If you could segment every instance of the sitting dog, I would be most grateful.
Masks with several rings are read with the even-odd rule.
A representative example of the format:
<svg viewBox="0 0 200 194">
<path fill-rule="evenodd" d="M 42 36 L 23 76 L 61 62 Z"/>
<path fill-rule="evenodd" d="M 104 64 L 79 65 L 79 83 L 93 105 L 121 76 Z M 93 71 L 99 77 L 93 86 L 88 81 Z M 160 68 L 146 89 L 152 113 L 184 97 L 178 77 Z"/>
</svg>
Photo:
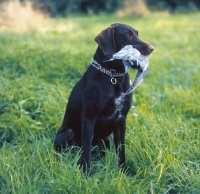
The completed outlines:
<svg viewBox="0 0 200 194">
<path fill-rule="evenodd" d="M 103 30 L 95 39 L 98 45 L 97 49 L 93 57 L 91 64 L 78 82 L 74 87 L 70 95 L 62 125 L 58 131 L 54 143 L 54 147 L 56 151 L 60 151 L 68 146 L 72 146 L 75 145 L 81 147 L 82 151 L 80 160 L 80 164 L 84 171 L 90 168 L 91 152 L 92 145 L 102 147 L 102 144 L 109 148 L 109 138 L 110 134 L 114 133 L 114 144 L 119 157 L 119 166 L 125 166 L 125 141 L 126 118 L 132 102 L 132 93 L 127 95 L 123 95 L 130 87 L 130 79 L 128 74 L 125 70 L 122 60 L 104 61 L 105 58 L 121 50 L 124 46 L 129 45 L 138 50 L 142 55 L 147 56 L 153 52 L 154 47 L 142 40 L 138 36 L 138 31 L 129 26 L 124 24 L 116 23 Z M 136 64 L 133 68 L 140 68 Z"/>
</svg>

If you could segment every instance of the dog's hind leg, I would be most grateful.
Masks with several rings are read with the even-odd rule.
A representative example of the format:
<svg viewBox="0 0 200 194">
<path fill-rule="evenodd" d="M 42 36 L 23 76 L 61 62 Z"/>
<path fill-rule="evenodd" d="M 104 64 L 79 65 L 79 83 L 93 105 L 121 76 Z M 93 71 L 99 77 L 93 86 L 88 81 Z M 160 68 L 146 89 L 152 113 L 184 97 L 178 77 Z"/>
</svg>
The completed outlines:
<svg viewBox="0 0 200 194">
<path fill-rule="evenodd" d="M 62 127 L 59 129 L 54 142 L 54 149 L 59 152 L 61 152 L 62 149 L 66 149 L 67 146 L 70 146 L 74 144 L 75 143 L 74 132 L 71 128 Z"/>
</svg>

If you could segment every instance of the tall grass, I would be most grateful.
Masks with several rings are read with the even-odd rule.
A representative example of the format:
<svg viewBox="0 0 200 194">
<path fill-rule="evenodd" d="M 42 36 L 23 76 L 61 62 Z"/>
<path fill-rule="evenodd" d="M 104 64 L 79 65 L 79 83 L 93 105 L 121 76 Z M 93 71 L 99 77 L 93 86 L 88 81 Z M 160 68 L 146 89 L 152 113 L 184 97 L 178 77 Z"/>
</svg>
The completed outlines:
<svg viewBox="0 0 200 194">
<path fill-rule="evenodd" d="M 162 193 L 200 193 L 200 187 L 200 104 L 199 100 L 200 92 L 199 84 L 200 80 L 199 74 L 200 68 L 199 56 L 200 50 L 198 41 L 200 28 L 198 24 L 200 13 L 190 15 L 182 15 L 146 18 L 119 18 L 115 16 L 106 16 L 74 17 L 63 19 L 49 19 L 49 27 L 44 33 L 39 30 L 28 30 L 22 33 L 7 29 L 0 32 L 0 137 L 1 141 L 0 148 L 0 193 L 6 193 L 114 193 L 149 193 L 153 194 Z M 96 155 L 92 160 L 91 176 L 86 177 L 76 165 L 80 155 L 78 150 L 74 154 L 69 149 L 66 153 L 58 154 L 53 151 L 52 143 L 56 133 L 62 121 L 68 97 L 73 86 L 79 79 L 88 66 L 97 46 L 93 38 L 103 29 L 115 22 L 127 23 L 139 30 L 140 37 L 153 45 L 156 49 L 150 57 L 150 71 L 143 82 L 134 93 L 132 107 L 127 118 L 126 151 L 128 171 L 125 173 L 120 171 L 117 166 L 117 156 L 112 145 L 111 151 L 106 150 L 106 157 L 99 159 Z M 132 80 L 136 72 L 130 71 Z"/>
</svg>

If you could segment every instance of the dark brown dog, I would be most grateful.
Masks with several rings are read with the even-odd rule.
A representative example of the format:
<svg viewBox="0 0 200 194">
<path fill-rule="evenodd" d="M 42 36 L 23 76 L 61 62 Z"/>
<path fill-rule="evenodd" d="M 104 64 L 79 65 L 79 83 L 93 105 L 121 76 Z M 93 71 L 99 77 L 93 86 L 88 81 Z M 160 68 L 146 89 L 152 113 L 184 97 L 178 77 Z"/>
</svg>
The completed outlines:
<svg viewBox="0 0 200 194">
<path fill-rule="evenodd" d="M 74 87 L 69 98 L 64 118 L 62 125 L 57 134 L 54 144 L 55 150 L 60 151 L 68 146 L 76 145 L 82 147 L 81 162 L 84 171 L 90 167 L 91 151 L 91 147 L 97 145 L 101 147 L 104 143 L 108 148 L 109 146 L 108 138 L 110 134 L 114 133 L 114 142 L 116 150 L 119 155 L 119 165 L 125 165 L 125 148 L 124 144 L 126 124 L 126 118 L 132 102 L 132 93 L 125 96 L 121 95 L 127 91 L 130 86 L 129 77 L 125 70 L 122 60 L 118 60 L 106 62 L 102 62 L 106 57 L 117 52 L 126 45 L 130 45 L 139 50 L 141 54 L 148 56 L 154 49 L 150 44 L 139 39 L 138 35 L 138 31 L 127 25 L 121 24 L 114 24 L 101 32 L 94 40 L 98 43 L 98 47 L 93 57 L 94 61 L 93 61 L 77 84 Z M 138 68 L 136 65 L 134 68 Z"/>
</svg>

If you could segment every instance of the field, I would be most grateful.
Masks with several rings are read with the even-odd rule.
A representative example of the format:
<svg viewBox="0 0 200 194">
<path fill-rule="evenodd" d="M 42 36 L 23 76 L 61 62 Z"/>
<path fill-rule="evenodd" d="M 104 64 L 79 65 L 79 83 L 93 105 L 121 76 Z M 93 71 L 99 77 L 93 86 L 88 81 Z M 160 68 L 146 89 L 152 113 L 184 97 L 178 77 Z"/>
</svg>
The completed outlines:
<svg viewBox="0 0 200 194">
<path fill-rule="evenodd" d="M 58 193 L 115 194 L 144 193 L 156 194 L 161 193 L 178 194 L 200 194 L 200 74 L 200 33 L 200 27 L 199 23 L 200 13 L 184 15 L 160 15 L 147 18 L 119 18 L 113 15 L 109 16 L 105 15 L 88 17 L 84 16 L 69 17 L 65 19 L 49 19 L 48 27 L 44 30 L 32 29 L 21 32 L 8 29 L 4 26 L 0 26 L 0 87 L 0 193 L 6 194 L 41 193 Z M 127 163 L 129 170 L 125 173 L 120 171 L 117 165 L 117 156 L 112 145 L 111 151 L 106 150 L 106 157 L 99 159 L 93 158 L 90 176 L 86 177 L 79 168 L 77 164 L 80 154 L 78 150 L 74 155 L 69 150 L 64 154 L 55 153 L 52 146 L 55 135 L 62 122 L 66 104 L 71 90 L 88 66 L 97 46 L 94 39 L 97 34 L 111 24 L 117 22 L 126 23 L 139 30 L 139 36 L 153 45 L 155 49 L 150 58 L 150 69 L 142 84 L 134 91 L 133 103 L 127 119 L 126 144 Z M 129 70 L 132 81 L 136 72 Z"/>
</svg>

